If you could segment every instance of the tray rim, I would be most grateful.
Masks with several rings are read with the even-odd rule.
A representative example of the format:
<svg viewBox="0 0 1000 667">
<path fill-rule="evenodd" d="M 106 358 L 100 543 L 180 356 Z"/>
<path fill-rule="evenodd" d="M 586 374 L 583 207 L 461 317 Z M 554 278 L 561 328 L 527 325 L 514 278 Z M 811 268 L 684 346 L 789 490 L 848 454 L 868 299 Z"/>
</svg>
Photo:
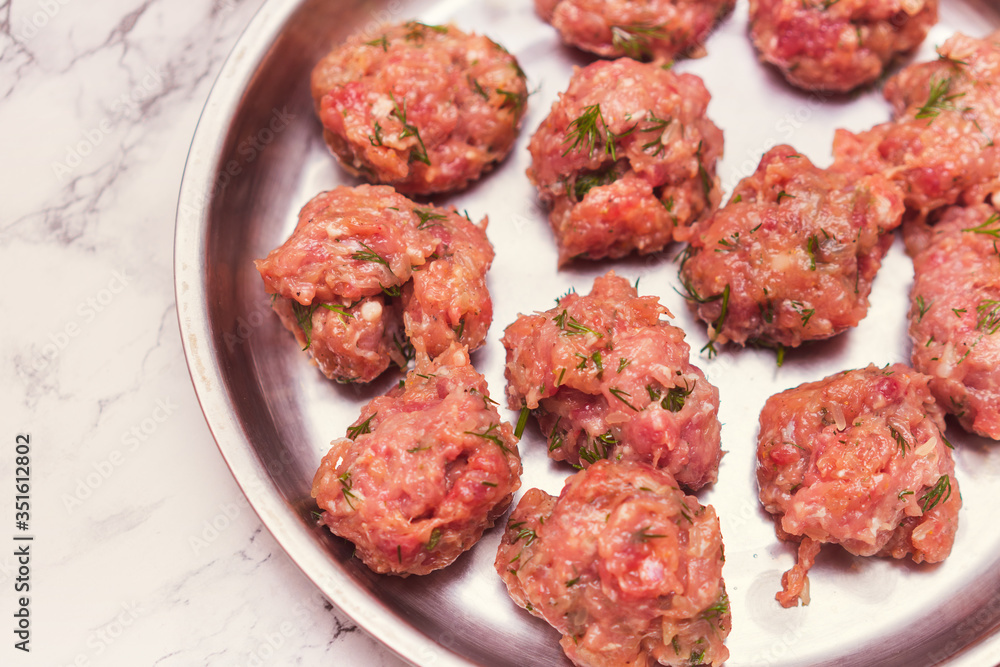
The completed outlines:
<svg viewBox="0 0 1000 667">
<path fill-rule="evenodd" d="M 210 90 L 193 135 L 182 176 L 175 218 L 174 255 L 174 286 L 178 321 L 187 368 L 204 418 L 230 472 L 260 520 L 289 558 L 329 601 L 366 632 L 402 660 L 418 667 L 430 663 L 416 662 L 418 656 L 434 655 L 434 664 L 446 667 L 471 667 L 481 664 L 465 659 L 417 629 L 337 568 L 330 568 L 329 556 L 314 540 L 312 534 L 303 528 L 299 516 L 283 501 L 236 417 L 236 406 L 226 384 L 212 336 L 208 310 L 206 245 L 213 185 L 220 169 L 227 130 L 244 94 L 271 47 L 281 35 L 290 19 L 309 0 L 265 0 L 235 43 Z M 990 628 L 940 664 L 961 667 L 1000 665 L 1000 618 Z M 399 0 L 379 0 L 362 4 L 377 6 L 399 4 Z"/>
</svg>

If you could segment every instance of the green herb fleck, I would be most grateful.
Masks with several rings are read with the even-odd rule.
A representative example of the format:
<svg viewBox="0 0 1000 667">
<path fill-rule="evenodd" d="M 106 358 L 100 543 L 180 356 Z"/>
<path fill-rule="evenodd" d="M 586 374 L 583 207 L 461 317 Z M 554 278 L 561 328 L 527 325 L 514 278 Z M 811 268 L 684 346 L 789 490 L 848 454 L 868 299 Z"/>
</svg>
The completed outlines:
<svg viewBox="0 0 1000 667">
<path fill-rule="evenodd" d="M 530 411 L 526 406 L 521 408 L 519 418 L 514 431 L 515 437 L 519 439 L 522 437 L 526 425 Z"/>
<path fill-rule="evenodd" d="M 634 406 L 628 401 L 626 397 L 630 398 L 631 394 L 625 391 L 615 387 L 609 387 L 608 391 L 616 398 L 634 411 L 639 411 L 639 409 Z"/>
<path fill-rule="evenodd" d="M 899 446 L 901 456 L 905 457 L 909 444 L 903 434 L 894 427 L 890 425 L 889 429 L 893 438 Z"/>
<path fill-rule="evenodd" d="M 371 420 L 377 415 L 377 411 L 368 417 L 365 421 L 357 425 L 347 429 L 347 437 L 354 440 L 360 435 L 371 433 Z"/>
<path fill-rule="evenodd" d="M 949 94 L 953 80 L 951 75 L 943 78 L 931 81 L 927 101 L 915 114 L 915 119 L 929 119 L 928 126 L 943 111 L 958 111 L 953 102 L 957 99 L 963 97 L 965 93 Z"/>
<path fill-rule="evenodd" d="M 401 107 L 398 103 L 394 96 L 390 93 L 390 98 L 393 104 L 394 108 L 390 115 L 398 120 L 403 126 L 403 130 L 400 134 L 401 139 L 413 136 L 417 139 L 419 146 L 419 151 L 415 148 L 410 151 L 409 162 L 418 161 L 427 165 L 431 165 L 427 152 L 426 147 L 420 135 L 419 130 L 416 126 L 408 122 L 405 104 Z"/>
<path fill-rule="evenodd" d="M 684 407 L 686 399 L 691 393 L 696 385 L 693 381 L 689 387 L 685 382 L 684 386 L 675 386 L 668 390 L 661 403 L 661 407 L 671 412 L 678 412 Z"/>
<path fill-rule="evenodd" d="M 926 491 L 920 498 L 921 509 L 925 513 L 929 512 L 941 502 L 945 502 L 950 498 L 951 492 L 951 487 L 950 478 L 947 474 L 941 476 L 935 485 Z"/>
<path fill-rule="evenodd" d="M 915 303 L 918 309 L 918 322 L 920 322 L 931 306 L 933 302 L 927 303 L 922 295 L 917 295 L 915 299 Z"/>
<path fill-rule="evenodd" d="M 656 534 L 647 532 L 652 527 L 647 526 L 636 533 L 636 541 L 642 542 L 646 542 L 651 539 L 663 538 L 668 536 L 665 534 Z"/>
<path fill-rule="evenodd" d="M 431 227 L 441 226 L 441 221 L 446 220 L 447 216 L 432 209 L 415 208 L 411 210 L 418 217 L 420 221 L 417 226 L 417 230 L 425 230 Z"/>
<path fill-rule="evenodd" d="M 384 265 L 387 268 L 391 271 L 389 263 L 369 246 L 365 242 L 359 241 L 360 245 L 366 250 L 360 251 L 355 251 L 351 256 L 352 259 L 362 261 L 369 261 Z"/>
<path fill-rule="evenodd" d="M 503 89 L 497 88 L 495 92 L 504 97 L 504 101 L 500 106 L 501 109 L 507 107 L 512 107 L 515 115 L 520 115 L 524 108 L 527 97 L 524 93 L 510 91 Z"/>
<path fill-rule="evenodd" d="M 365 45 L 380 47 L 382 48 L 384 52 L 388 50 L 388 43 L 387 36 L 388 35 L 384 34 L 378 39 L 365 42 Z"/>
<path fill-rule="evenodd" d="M 426 549 L 430 551 L 434 550 L 438 544 L 442 536 L 441 532 L 439 528 L 435 527 L 432 531 L 429 538 L 428 542 L 426 544 Z"/>
<path fill-rule="evenodd" d="M 983 331 L 989 336 L 1000 330 L 1000 300 L 994 300 L 988 299 L 982 301 L 977 307 L 977 320 L 976 329 Z"/>
<path fill-rule="evenodd" d="M 818 237 L 815 235 L 810 235 L 807 240 L 806 248 L 810 261 L 810 271 L 816 271 L 818 244 Z"/>
<path fill-rule="evenodd" d="M 352 510 L 356 509 L 350 499 L 356 499 L 356 495 L 352 491 L 351 473 L 348 471 L 341 474 L 338 478 L 338 480 L 342 488 L 342 493 L 348 505 Z"/>
<path fill-rule="evenodd" d="M 476 94 L 479 94 L 483 99 L 488 101 L 489 95 L 483 87 L 479 83 L 476 79 L 470 75 L 466 77 L 468 82 Z"/>
<path fill-rule="evenodd" d="M 491 423 L 487 429 L 484 432 L 480 433 L 472 431 L 466 431 L 463 433 L 476 436 L 492 442 L 498 446 L 505 454 L 509 454 L 510 450 L 506 447 L 497 430 L 500 426 L 496 423 Z"/>
<path fill-rule="evenodd" d="M 643 60 L 651 55 L 650 41 L 667 39 L 669 35 L 665 33 L 663 25 L 635 24 L 629 25 L 611 25 L 612 39 L 612 47 L 618 50 L 624 55 L 635 60 Z"/>
</svg>

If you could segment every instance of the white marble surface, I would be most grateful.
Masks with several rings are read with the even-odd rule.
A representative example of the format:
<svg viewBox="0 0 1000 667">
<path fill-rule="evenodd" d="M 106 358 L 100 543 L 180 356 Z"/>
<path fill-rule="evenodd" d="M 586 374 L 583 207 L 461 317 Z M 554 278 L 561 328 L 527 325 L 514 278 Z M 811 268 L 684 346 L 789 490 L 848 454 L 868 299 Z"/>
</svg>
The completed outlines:
<svg viewBox="0 0 1000 667">
<path fill-rule="evenodd" d="M 172 248 L 177 195 L 189 143 L 210 87 L 232 45 L 261 3 L 257 0 L 9 0 L 0 3 L 0 147 L 0 260 L 8 287 L 2 293 L 0 416 L 0 665 L 63 666 L 313 665 L 402 665 L 330 605 L 281 550 L 247 505 L 213 442 L 195 398 L 180 345 L 172 279 Z M 15 440 L 18 434 L 31 435 L 30 530 L 15 529 Z M 30 654 L 14 649 L 14 615 L 20 595 L 30 596 Z M 30 535 L 30 593 L 15 593 L 17 569 L 14 535 Z"/>
</svg>

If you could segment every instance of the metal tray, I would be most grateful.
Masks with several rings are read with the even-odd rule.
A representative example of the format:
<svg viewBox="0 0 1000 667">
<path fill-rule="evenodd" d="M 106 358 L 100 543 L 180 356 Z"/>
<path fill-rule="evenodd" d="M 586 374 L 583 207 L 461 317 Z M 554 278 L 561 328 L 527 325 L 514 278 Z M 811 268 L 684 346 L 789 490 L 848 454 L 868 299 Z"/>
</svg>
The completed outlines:
<svg viewBox="0 0 1000 667">
<path fill-rule="evenodd" d="M 706 334 L 677 293 L 675 248 L 660 256 L 556 269 L 556 255 L 546 218 L 526 177 L 528 139 L 568 80 L 573 65 L 585 65 L 591 58 L 560 45 L 554 31 L 535 16 L 531 0 L 438 0 L 399 1 L 271 0 L 260 10 L 228 59 L 208 99 L 192 143 L 180 194 L 176 233 L 175 280 L 179 319 L 190 372 L 207 421 L 233 474 L 262 520 L 290 556 L 332 602 L 400 656 L 417 665 L 514 667 L 566 664 L 553 629 L 514 606 L 492 568 L 500 526 L 451 567 L 428 576 L 404 579 L 374 575 L 352 556 L 352 546 L 314 525 L 309 491 L 313 473 L 330 440 L 343 434 L 362 404 L 399 380 L 392 372 L 369 387 L 339 386 L 324 379 L 307 361 L 272 312 L 252 262 L 287 238 L 300 207 L 317 192 L 351 181 L 324 147 L 309 93 L 308 72 L 331 45 L 360 29 L 377 38 L 379 22 L 418 19 L 432 23 L 450 22 L 497 39 L 519 58 L 534 91 L 515 152 L 494 172 L 461 194 L 437 199 L 479 218 L 488 213 L 497 257 L 489 278 L 495 302 L 494 322 L 486 346 L 472 356 L 497 398 L 504 396 L 502 330 L 521 312 L 546 309 L 571 286 L 588 292 L 594 277 L 612 268 L 663 299 L 697 354 Z M 732 602 L 731 665 L 988 665 L 1000 662 L 1000 539 L 994 511 L 1000 456 L 991 442 L 967 435 L 949 421 L 965 506 L 952 556 L 937 567 L 853 556 L 835 547 L 825 547 L 811 575 L 812 605 L 784 611 L 773 599 L 781 573 L 793 563 L 793 548 L 778 541 L 756 498 L 754 458 L 758 411 L 770 394 L 843 369 L 908 360 L 905 318 L 912 269 L 898 239 L 875 282 L 870 314 L 855 331 L 790 353 L 780 369 L 769 351 L 725 349 L 718 358 L 694 360 L 720 388 L 725 455 L 717 484 L 699 494 L 721 517 L 727 556 L 724 572 Z M 746 33 L 746 3 L 707 42 L 708 57 L 677 63 L 676 69 L 701 74 L 714 97 L 708 113 L 726 132 L 725 157 L 718 168 L 726 190 L 755 169 L 761 154 L 774 144 L 788 142 L 819 164 L 828 164 L 834 128 L 864 129 L 889 117 L 889 108 L 876 91 L 830 99 L 789 89 L 775 72 L 758 64 Z M 916 58 L 925 59 L 956 29 L 981 37 L 1000 24 L 1000 10 L 981 0 L 944 0 L 940 19 Z M 548 461 L 540 432 L 529 426 L 521 445 L 525 469 L 522 491 L 535 486 L 557 493 L 571 468 Z"/>
</svg>

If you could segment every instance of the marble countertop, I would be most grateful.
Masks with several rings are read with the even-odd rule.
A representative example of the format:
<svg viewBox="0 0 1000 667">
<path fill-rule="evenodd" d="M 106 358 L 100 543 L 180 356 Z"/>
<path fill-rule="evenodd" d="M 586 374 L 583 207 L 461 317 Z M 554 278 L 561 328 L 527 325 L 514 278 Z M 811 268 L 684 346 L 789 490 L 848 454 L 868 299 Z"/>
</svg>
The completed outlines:
<svg viewBox="0 0 1000 667">
<path fill-rule="evenodd" d="M 0 1 L 0 123 L 5 128 L 0 183 L 0 256 L 7 278 L 25 281 L 2 293 L 2 345 L 0 497 L 0 613 L 4 620 L 0 664 L 41 666 L 232 665 L 403 665 L 331 606 L 283 552 L 246 503 L 216 447 L 198 405 L 186 367 L 178 329 L 172 277 L 174 218 L 186 154 L 203 104 L 227 54 L 262 0 L 96 0 Z M 27 527 L 17 530 L 15 514 L 17 463 L 29 462 Z M 18 598 L 28 596 L 30 653 L 15 648 Z"/>
</svg>

